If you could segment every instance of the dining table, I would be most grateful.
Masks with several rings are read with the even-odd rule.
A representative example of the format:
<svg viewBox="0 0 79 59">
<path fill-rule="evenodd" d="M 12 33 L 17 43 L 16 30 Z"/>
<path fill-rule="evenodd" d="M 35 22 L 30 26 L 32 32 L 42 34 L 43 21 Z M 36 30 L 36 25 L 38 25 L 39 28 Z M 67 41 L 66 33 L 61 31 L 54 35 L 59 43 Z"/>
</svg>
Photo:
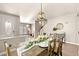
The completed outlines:
<svg viewBox="0 0 79 59">
<path fill-rule="evenodd" d="M 41 47 L 37 45 L 35 46 L 34 46 L 30 49 L 29 50 L 22 53 L 23 56 L 47 56 L 48 55 L 48 51 L 47 47 Z"/>
<path fill-rule="evenodd" d="M 48 47 L 48 42 L 55 38 L 55 33 L 56 35 L 57 33 L 56 34 L 55 32 L 53 36 L 48 38 L 45 36 L 38 36 L 38 38 L 37 39 L 31 38 L 31 41 L 30 39 L 28 43 L 27 41 L 23 42 L 23 44 L 19 47 L 17 48 L 17 52 L 18 56 L 33 56 L 42 55 L 40 56 L 45 55 L 46 55 L 48 51 L 47 49 Z M 59 31 L 58 34 L 58 35 L 61 39 L 61 36 L 63 39 L 63 36 L 59 34 L 61 34 Z M 53 38 L 52 39 L 52 37 L 53 37 Z M 40 38 L 40 39 L 39 40 L 39 38 Z"/>
<path fill-rule="evenodd" d="M 24 44 L 17 48 L 17 52 L 18 56 L 44 56 L 48 54 L 48 40 L 45 40 L 45 41 L 38 43 L 34 44 L 28 48 L 24 48 L 26 47 L 26 44 Z"/>
</svg>

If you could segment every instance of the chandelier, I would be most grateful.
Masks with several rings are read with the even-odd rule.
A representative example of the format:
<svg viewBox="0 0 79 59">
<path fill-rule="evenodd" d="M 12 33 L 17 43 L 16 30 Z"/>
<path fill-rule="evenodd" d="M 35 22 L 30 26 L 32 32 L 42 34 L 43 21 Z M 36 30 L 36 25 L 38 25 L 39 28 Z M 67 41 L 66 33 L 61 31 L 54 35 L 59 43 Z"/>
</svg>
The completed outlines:
<svg viewBox="0 0 79 59">
<path fill-rule="evenodd" d="M 35 20 L 39 22 L 38 23 L 42 26 L 44 26 L 47 22 L 46 16 L 44 12 L 42 10 L 42 2 L 41 5 L 41 9 L 39 13 L 37 15 L 37 20 Z"/>
</svg>

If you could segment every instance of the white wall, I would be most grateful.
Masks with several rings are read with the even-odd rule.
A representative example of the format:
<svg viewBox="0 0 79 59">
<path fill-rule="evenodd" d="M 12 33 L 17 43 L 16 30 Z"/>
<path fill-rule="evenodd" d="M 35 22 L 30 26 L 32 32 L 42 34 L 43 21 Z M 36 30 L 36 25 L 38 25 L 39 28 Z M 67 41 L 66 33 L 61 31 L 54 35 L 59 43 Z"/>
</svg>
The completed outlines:
<svg viewBox="0 0 79 59">
<path fill-rule="evenodd" d="M 63 30 L 65 31 L 66 35 L 65 40 L 66 38 L 66 42 L 77 43 L 79 43 L 77 41 L 79 40 L 77 38 L 79 37 L 75 34 L 77 34 L 77 28 L 76 23 L 78 25 L 79 22 L 76 20 L 78 20 L 76 14 L 76 13 L 72 14 L 68 14 L 63 16 L 55 17 L 57 18 L 48 19 L 48 22 L 41 31 L 42 32 L 46 32 L 48 35 L 53 32 L 53 27 L 56 26 L 57 23 L 63 23 L 64 27 Z"/>
</svg>

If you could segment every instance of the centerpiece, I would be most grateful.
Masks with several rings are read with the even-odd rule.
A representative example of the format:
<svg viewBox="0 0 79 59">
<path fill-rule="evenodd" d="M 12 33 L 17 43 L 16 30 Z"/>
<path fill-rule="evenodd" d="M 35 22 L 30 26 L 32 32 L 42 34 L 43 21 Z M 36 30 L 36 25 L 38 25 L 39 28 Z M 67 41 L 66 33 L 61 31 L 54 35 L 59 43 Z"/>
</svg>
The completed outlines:
<svg viewBox="0 0 79 59">
<path fill-rule="evenodd" d="M 43 42 L 49 38 L 47 36 L 39 35 L 35 41 L 30 41 L 26 46 L 24 49 L 30 48 L 31 47 L 35 44 L 38 44 Z"/>
</svg>

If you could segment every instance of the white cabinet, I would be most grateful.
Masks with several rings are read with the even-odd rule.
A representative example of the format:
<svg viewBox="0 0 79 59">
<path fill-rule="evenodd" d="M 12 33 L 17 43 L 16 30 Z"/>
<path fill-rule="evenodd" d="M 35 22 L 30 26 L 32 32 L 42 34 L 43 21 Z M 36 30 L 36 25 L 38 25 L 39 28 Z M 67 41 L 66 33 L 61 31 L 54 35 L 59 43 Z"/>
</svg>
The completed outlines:
<svg viewBox="0 0 79 59">
<path fill-rule="evenodd" d="M 17 16 L 5 13 L 0 12 L 0 37 L 3 36 L 11 36 L 19 34 L 19 25 L 20 21 L 19 16 Z"/>
</svg>

